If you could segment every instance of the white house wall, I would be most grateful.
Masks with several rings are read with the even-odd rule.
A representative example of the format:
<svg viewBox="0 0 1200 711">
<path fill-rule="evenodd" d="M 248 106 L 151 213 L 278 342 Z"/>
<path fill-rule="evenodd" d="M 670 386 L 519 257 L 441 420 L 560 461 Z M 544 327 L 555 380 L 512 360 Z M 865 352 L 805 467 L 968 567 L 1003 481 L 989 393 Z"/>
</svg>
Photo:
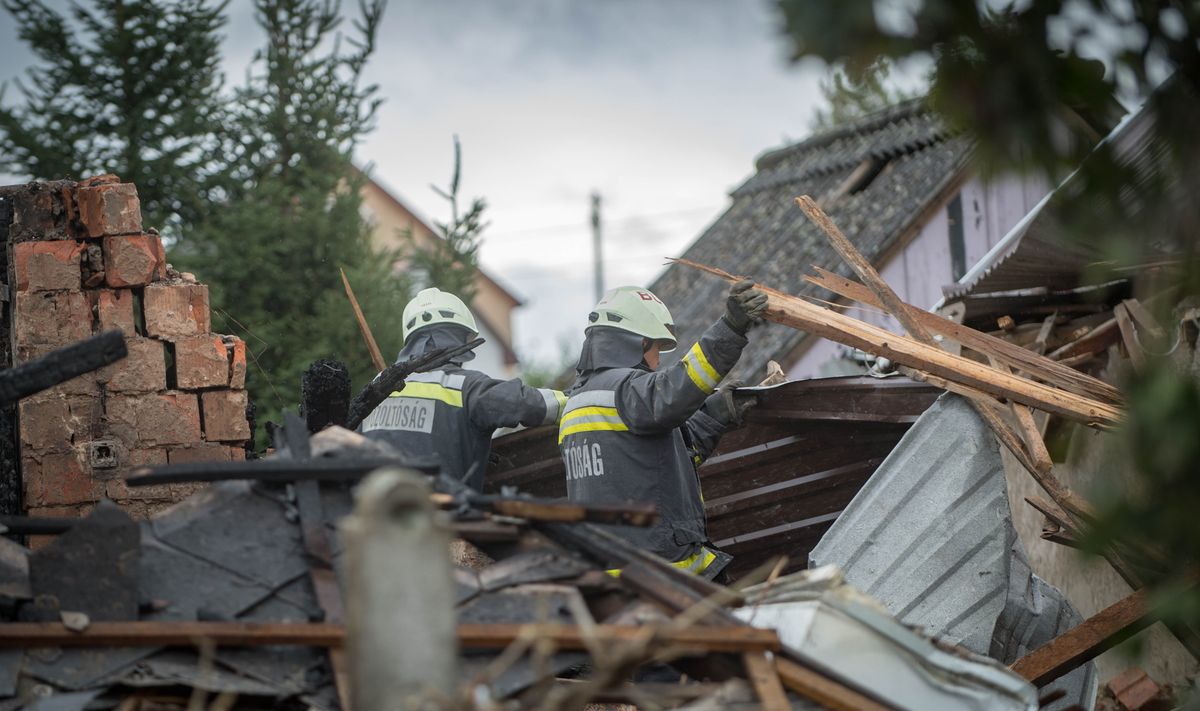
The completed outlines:
<svg viewBox="0 0 1200 711">
<path fill-rule="evenodd" d="M 977 177 L 965 183 L 959 194 L 962 204 L 964 242 L 967 268 L 979 260 L 1049 192 L 1049 186 L 1043 181 L 1017 177 L 1004 177 L 987 182 Z M 955 282 L 950 249 L 950 224 L 948 207 L 944 206 L 898 254 L 878 268 L 881 275 L 905 302 L 929 309 L 942 297 L 942 286 Z M 787 371 L 791 379 L 828 376 L 848 372 L 849 362 L 844 359 L 849 349 L 824 338 L 810 345 L 800 344 L 803 352 Z M 899 326 L 893 318 L 874 309 L 853 307 L 843 311 L 851 316 L 899 333 Z"/>
</svg>

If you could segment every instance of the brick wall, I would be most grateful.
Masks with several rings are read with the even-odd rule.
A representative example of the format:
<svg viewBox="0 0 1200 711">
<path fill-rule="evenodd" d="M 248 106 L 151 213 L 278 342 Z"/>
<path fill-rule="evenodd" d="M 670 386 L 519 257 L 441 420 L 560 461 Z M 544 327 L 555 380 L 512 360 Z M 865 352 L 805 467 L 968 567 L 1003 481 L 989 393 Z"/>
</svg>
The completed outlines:
<svg viewBox="0 0 1200 711">
<path fill-rule="evenodd" d="M 23 506 L 30 515 L 83 516 L 101 497 L 114 500 L 136 517 L 143 517 L 195 491 L 193 486 L 127 488 L 123 478 L 134 467 L 169 463 L 242 459 L 248 437 L 245 344 L 237 338 L 211 333 L 207 286 L 169 269 L 159 235 L 143 230 L 136 188 L 109 175 L 77 183 L 62 181 L 0 188 L 0 199 L 9 201 L 8 249 L 9 319 L 13 365 L 111 328 L 123 330 L 130 355 L 120 362 L 21 401 L 17 412 Z"/>
</svg>

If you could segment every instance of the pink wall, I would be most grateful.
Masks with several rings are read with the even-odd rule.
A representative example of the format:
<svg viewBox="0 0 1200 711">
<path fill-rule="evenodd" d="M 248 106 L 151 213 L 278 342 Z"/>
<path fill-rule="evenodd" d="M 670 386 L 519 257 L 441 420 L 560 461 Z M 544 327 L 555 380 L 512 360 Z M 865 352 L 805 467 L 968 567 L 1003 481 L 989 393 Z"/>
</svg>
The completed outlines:
<svg viewBox="0 0 1200 711">
<path fill-rule="evenodd" d="M 964 185 L 959 194 L 962 203 L 963 233 L 967 270 L 982 257 L 1050 191 L 1046 182 L 1017 177 L 1006 177 L 987 182 L 974 177 Z M 950 247 L 950 223 L 948 208 L 943 206 L 908 245 L 879 269 L 881 275 L 905 302 L 929 309 L 942 298 L 942 286 L 955 282 Z M 821 339 L 807 348 L 787 373 L 792 379 L 827 376 L 847 372 L 846 363 L 839 358 L 848 350 L 832 341 Z M 894 319 L 873 309 L 854 307 L 843 311 L 849 315 L 896 332 L 900 330 Z"/>
</svg>

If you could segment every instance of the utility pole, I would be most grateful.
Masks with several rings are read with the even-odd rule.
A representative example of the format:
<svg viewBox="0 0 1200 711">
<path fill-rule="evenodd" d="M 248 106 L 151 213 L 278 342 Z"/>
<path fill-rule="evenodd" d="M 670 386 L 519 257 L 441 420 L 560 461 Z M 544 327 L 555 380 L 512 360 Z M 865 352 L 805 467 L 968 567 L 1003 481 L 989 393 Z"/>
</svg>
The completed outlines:
<svg viewBox="0 0 1200 711">
<path fill-rule="evenodd" d="M 601 195 L 597 192 L 593 192 L 591 196 L 591 220 L 593 236 L 594 260 L 594 279 L 595 301 L 599 302 L 604 294 L 604 285 L 602 249 L 601 216 L 600 217 Z"/>
</svg>

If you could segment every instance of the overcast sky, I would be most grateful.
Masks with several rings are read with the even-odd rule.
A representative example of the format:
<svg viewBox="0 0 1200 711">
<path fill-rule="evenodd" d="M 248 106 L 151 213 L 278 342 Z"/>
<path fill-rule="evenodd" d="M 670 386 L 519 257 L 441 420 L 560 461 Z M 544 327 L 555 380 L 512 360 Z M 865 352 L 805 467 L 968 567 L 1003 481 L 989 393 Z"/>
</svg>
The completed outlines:
<svg viewBox="0 0 1200 711">
<path fill-rule="evenodd" d="M 451 167 L 453 134 L 460 136 L 464 153 L 462 196 L 487 198 L 490 224 L 482 254 L 484 268 L 525 302 L 516 319 L 518 353 L 544 360 L 557 356 L 562 339 L 577 347 L 593 297 L 588 195 L 595 189 L 604 197 L 606 285 L 646 284 L 662 269 L 663 257 L 678 255 L 728 204 L 727 192 L 752 172 L 754 158 L 767 149 L 804 137 L 819 99 L 818 84 L 825 67 L 819 63 L 790 65 L 771 4 L 765 0 L 590 0 L 391 0 L 367 75 L 385 100 L 375 129 L 359 151 L 359 161 L 373 165 L 373 175 L 426 218 L 444 218 L 447 206 L 427 185 L 447 182 Z M 224 44 L 229 82 L 240 83 L 254 48 L 261 43 L 250 0 L 231 0 Z M 7 15 L 0 18 L 0 82 L 19 74 L 33 58 L 17 43 Z"/>
</svg>

